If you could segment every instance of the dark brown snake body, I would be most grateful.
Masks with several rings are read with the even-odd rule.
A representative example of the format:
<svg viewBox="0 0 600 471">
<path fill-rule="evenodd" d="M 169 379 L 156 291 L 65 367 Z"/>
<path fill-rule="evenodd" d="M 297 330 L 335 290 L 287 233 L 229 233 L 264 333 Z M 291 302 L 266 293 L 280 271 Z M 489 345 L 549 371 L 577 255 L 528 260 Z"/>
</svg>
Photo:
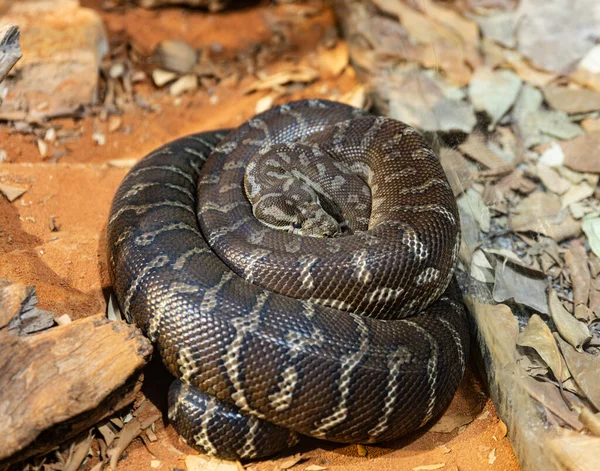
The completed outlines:
<svg viewBox="0 0 600 471">
<path fill-rule="evenodd" d="M 177 378 L 169 392 L 169 418 L 188 443 L 209 453 L 232 458 L 263 457 L 295 443 L 297 433 L 340 442 L 370 443 L 390 440 L 421 427 L 447 407 L 464 372 L 469 343 L 466 316 L 453 275 L 460 239 L 458 213 L 452 193 L 436 156 L 416 131 L 401 123 L 328 101 L 308 100 L 278 106 L 254 118 L 233 131 L 196 134 L 171 142 L 142 159 L 125 178 L 113 201 L 108 227 L 109 266 L 119 304 L 127 319 L 137 324 L 156 345 L 167 368 Z"/>
</svg>

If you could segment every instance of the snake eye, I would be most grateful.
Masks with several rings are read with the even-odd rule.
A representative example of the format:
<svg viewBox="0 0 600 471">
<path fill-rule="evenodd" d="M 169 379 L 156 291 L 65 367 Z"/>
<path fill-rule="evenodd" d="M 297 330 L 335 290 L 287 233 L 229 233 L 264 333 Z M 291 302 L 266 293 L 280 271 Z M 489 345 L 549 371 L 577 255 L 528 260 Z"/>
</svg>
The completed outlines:
<svg viewBox="0 0 600 471">
<path fill-rule="evenodd" d="M 292 228 L 295 229 L 300 229 L 302 227 L 300 222 L 296 221 L 295 220 L 292 224 Z"/>
</svg>

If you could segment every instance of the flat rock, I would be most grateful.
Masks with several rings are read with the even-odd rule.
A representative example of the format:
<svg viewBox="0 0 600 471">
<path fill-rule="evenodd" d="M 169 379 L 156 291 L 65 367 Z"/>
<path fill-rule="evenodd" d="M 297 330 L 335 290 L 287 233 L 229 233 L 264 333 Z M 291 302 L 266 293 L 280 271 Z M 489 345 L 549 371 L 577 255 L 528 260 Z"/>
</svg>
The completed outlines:
<svg viewBox="0 0 600 471">
<path fill-rule="evenodd" d="M 51 116 L 72 111 L 81 105 L 91 104 L 96 100 L 100 61 L 108 49 L 106 34 L 100 15 L 90 9 L 80 7 L 76 0 L 42 0 L 37 2 L 15 2 L 2 17 L 2 21 L 19 25 L 21 32 L 21 46 L 23 57 L 14 68 L 15 73 L 7 77 L 0 87 L 0 95 L 7 94 L 1 108 L 4 112 L 24 110 L 35 116 Z"/>
</svg>

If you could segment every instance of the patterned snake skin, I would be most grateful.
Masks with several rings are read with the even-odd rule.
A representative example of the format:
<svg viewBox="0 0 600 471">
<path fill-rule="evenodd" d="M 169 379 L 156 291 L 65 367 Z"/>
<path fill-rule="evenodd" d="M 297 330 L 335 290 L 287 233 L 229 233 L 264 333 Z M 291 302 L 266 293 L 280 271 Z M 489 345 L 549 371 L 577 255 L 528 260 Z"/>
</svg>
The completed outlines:
<svg viewBox="0 0 600 471">
<path fill-rule="evenodd" d="M 458 215 L 452 192 L 435 155 L 416 131 L 401 123 L 339 104 L 318 99 L 280 105 L 246 122 L 235 130 L 197 134 L 173 141 L 142 159 L 124 179 L 113 201 L 108 226 L 109 265 L 119 305 L 128 321 L 135 322 L 157 346 L 164 363 L 176 378 L 169 392 L 169 419 L 189 444 L 205 452 L 228 458 L 264 457 L 296 443 L 298 433 L 338 442 L 367 443 L 386 441 L 417 429 L 442 412 L 449 403 L 464 372 L 469 342 L 466 316 L 453 275 L 460 239 Z"/>
</svg>

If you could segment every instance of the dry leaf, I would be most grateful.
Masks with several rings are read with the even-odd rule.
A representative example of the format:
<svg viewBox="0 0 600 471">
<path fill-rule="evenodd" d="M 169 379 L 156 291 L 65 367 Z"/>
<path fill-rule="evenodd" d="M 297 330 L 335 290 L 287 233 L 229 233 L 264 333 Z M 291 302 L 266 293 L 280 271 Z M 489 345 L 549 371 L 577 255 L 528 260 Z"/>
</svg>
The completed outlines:
<svg viewBox="0 0 600 471">
<path fill-rule="evenodd" d="M 590 332 L 587 326 L 578 320 L 564 308 L 558 297 L 557 292 L 551 289 L 549 299 L 550 314 L 561 337 L 580 352 L 583 351 L 582 346 L 588 342 L 591 338 Z"/>
<path fill-rule="evenodd" d="M 518 95 L 522 83 L 519 77 L 511 71 L 507 70 L 503 70 L 495 71 L 487 67 L 482 67 L 477 69 L 470 81 L 468 89 L 470 98 L 476 110 L 481 111 L 485 111 L 491 118 L 489 129 L 493 129 L 498 121 L 505 115 L 512 106 Z"/>
<path fill-rule="evenodd" d="M 496 430 L 494 434 L 497 438 L 504 438 L 507 434 L 508 431 L 507 426 L 503 421 L 499 419 L 496 428 Z"/>
<path fill-rule="evenodd" d="M 573 204 L 588 198 L 594 194 L 595 190 L 595 186 L 591 186 L 586 182 L 582 182 L 578 184 L 571 186 L 567 192 L 561 196 L 562 207 L 566 208 Z"/>
<path fill-rule="evenodd" d="M 483 137 L 480 133 L 474 132 L 469 135 L 466 141 L 459 146 L 460 150 L 474 160 L 480 163 L 487 168 L 494 169 L 501 168 L 507 165 L 507 162 L 505 161 L 488 148 Z"/>
<path fill-rule="evenodd" d="M 341 41 L 338 41 L 335 47 L 329 49 L 325 48 L 320 48 L 318 52 L 318 57 L 320 69 L 325 72 L 324 76 L 334 77 L 334 78 L 339 76 L 349 64 L 349 55 L 348 48 L 345 42 Z"/>
<path fill-rule="evenodd" d="M 579 234 L 581 228 L 581 224 L 573 218 L 567 210 L 563 210 L 560 200 L 556 196 L 548 194 L 544 192 L 535 192 L 522 200 L 515 208 L 509 219 L 509 225 L 511 229 L 518 232 L 529 231 L 537 232 L 552 238 L 558 242 L 575 236 Z"/>
<path fill-rule="evenodd" d="M 439 419 L 428 431 L 439 433 L 450 433 L 457 428 L 463 425 L 469 424 L 473 421 L 473 417 L 471 415 L 457 414 L 446 414 Z"/>
<path fill-rule="evenodd" d="M 441 147 L 439 156 L 441 164 L 452 188 L 455 198 L 472 186 L 473 180 L 469 167 L 469 164 L 463 155 L 459 151 L 445 147 Z"/>
<path fill-rule="evenodd" d="M 596 111 L 600 109 L 600 92 L 588 89 L 575 89 L 566 87 L 548 86 L 543 89 L 545 99 L 552 108 L 564 111 L 568 113 L 583 113 Z"/>
<path fill-rule="evenodd" d="M 600 408 L 600 384 L 598 381 L 598 373 L 600 370 L 600 357 L 577 350 L 557 336 L 557 341 L 564 356 L 564 358 L 573 378 L 581 390 L 587 397 L 592 404 L 598 409 Z"/>
<path fill-rule="evenodd" d="M 546 292 L 548 282 L 544 274 L 531 269 L 508 262 L 509 263 L 503 263 L 497 260 L 495 272 L 495 282 L 493 292 L 493 297 L 496 302 L 502 302 L 508 299 L 513 299 L 516 303 L 528 306 L 540 313 L 548 314 L 548 306 Z"/>
<path fill-rule="evenodd" d="M 487 283 L 494 283 L 494 272 L 493 267 L 490 263 L 482 250 L 476 250 L 472 255 L 470 271 L 471 276 L 475 279 L 482 282 Z"/>
<path fill-rule="evenodd" d="M 572 169 L 581 172 L 585 172 L 600 173 L 600 146 L 600 132 L 592 132 L 575 138 L 569 141 L 559 143 L 565 155 L 564 165 Z"/>
<path fill-rule="evenodd" d="M 600 438 L 591 436 L 575 434 L 571 434 L 556 438 L 550 439 L 548 443 L 554 455 L 564 467 L 564 469 L 582 471 L 597 471 L 598 467 L 598 450 L 600 450 Z"/>
<path fill-rule="evenodd" d="M 457 203 L 461 211 L 471 215 L 475 220 L 479 228 L 484 232 L 488 232 L 490 228 L 490 210 L 483 200 L 481 196 L 478 192 L 471 188 L 464 193 L 457 199 Z"/>
<path fill-rule="evenodd" d="M 517 344 L 521 346 L 533 348 L 550 368 L 555 376 L 558 380 L 564 381 L 570 377 L 568 370 L 559 350 L 551 331 L 538 314 L 533 314 L 529 320 L 528 324 L 518 336 Z"/>
<path fill-rule="evenodd" d="M 304 459 L 302 453 L 299 453 L 292 456 L 277 462 L 277 468 L 283 470 L 288 469 L 294 466 L 299 462 Z"/>
<path fill-rule="evenodd" d="M 579 407 L 574 405 L 574 409 L 579 412 L 579 418 L 586 428 L 590 431 L 595 435 L 600 437 L 600 414 L 594 414 L 589 408 L 584 406 Z"/>
<path fill-rule="evenodd" d="M 274 73 L 256 81 L 243 90 L 244 95 L 260 90 L 268 90 L 272 89 L 276 90 L 283 85 L 290 83 L 310 83 L 319 77 L 319 73 L 314 69 L 307 67 L 293 67 L 289 69 Z"/>
<path fill-rule="evenodd" d="M 186 455 L 185 462 L 187 471 L 239 471 L 240 467 L 239 463 L 234 461 L 229 461 L 218 459 L 213 457 L 198 455 Z"/>
<path fill-rule="evenodd" d="M 536 171 L 538 176 L 546 188 L 548 190 L 559 195 L 564 194 L 572 185 L 565 179 L 560 176 L 556 171 L 540 162 L 538 162 L 536 167 Z"/>
<path fill-rule="evenodd" d="M 363 85 L 358 85 L 349 92 L 339 97 L 336 101 L 358 108 L 364 109 L 368 104 L 366 87 Z"/>
<path fill-rule="evenodd" d="M 327 469 L 327 467 L 316 465 L 310 465 L 305 468 L 304 467 L 304 471 L 322 471 Z"/>
<path fill-rule="evenodd" d="M 518 17 L 517 42 L 518 51 L 529 58 L 534 65 L 543 69 L 563 74 L 576 61 L 582 58 L 594 45 L 593 35 L 598 31 L 600 14 L 600 4 L 595 0 L 578 0 L 576 9 L 572 8 L 572 0 L 554 0 L 550 2 L 544 2 L 537 0 L 520 0 L 517 12 Z M 540 34 L 550 30 L 553 34 Z"/>
<path fill-rule="evenodd" d="M 573 240 L 570 245 L 568 252 L 565 253 L 565 261 L 570 273 L 573 290 L 575 306 L 588 304 L 591 286 L 591 277 L 588 264 L 587 250 L 579 240 Z"/>
<path fill-rule="evenodd" d="M 526 392 L 536 401 L 570 427 L 575 430 L 579 431 L 583 429 L 583 425 L 578 417 L 580 415 L 574 410 L 570 409 L 565 402 L 564 397 L 568 399 L 570 403 L 580 405 L 581 403 L 577 396 L 566 390 L 563 390 L 563 395 L 555 385 L 547 382 L 539 381 L 529 377 L 525 377 L 523 382 Z"/>
<path fill-rule="evenodd" d="M 596 213 L 585 216 L 583 220 L 582 228 L 587 237 L 590 247 L 595 255 L 600 258 L 600 215 Z"/>
</svg>

